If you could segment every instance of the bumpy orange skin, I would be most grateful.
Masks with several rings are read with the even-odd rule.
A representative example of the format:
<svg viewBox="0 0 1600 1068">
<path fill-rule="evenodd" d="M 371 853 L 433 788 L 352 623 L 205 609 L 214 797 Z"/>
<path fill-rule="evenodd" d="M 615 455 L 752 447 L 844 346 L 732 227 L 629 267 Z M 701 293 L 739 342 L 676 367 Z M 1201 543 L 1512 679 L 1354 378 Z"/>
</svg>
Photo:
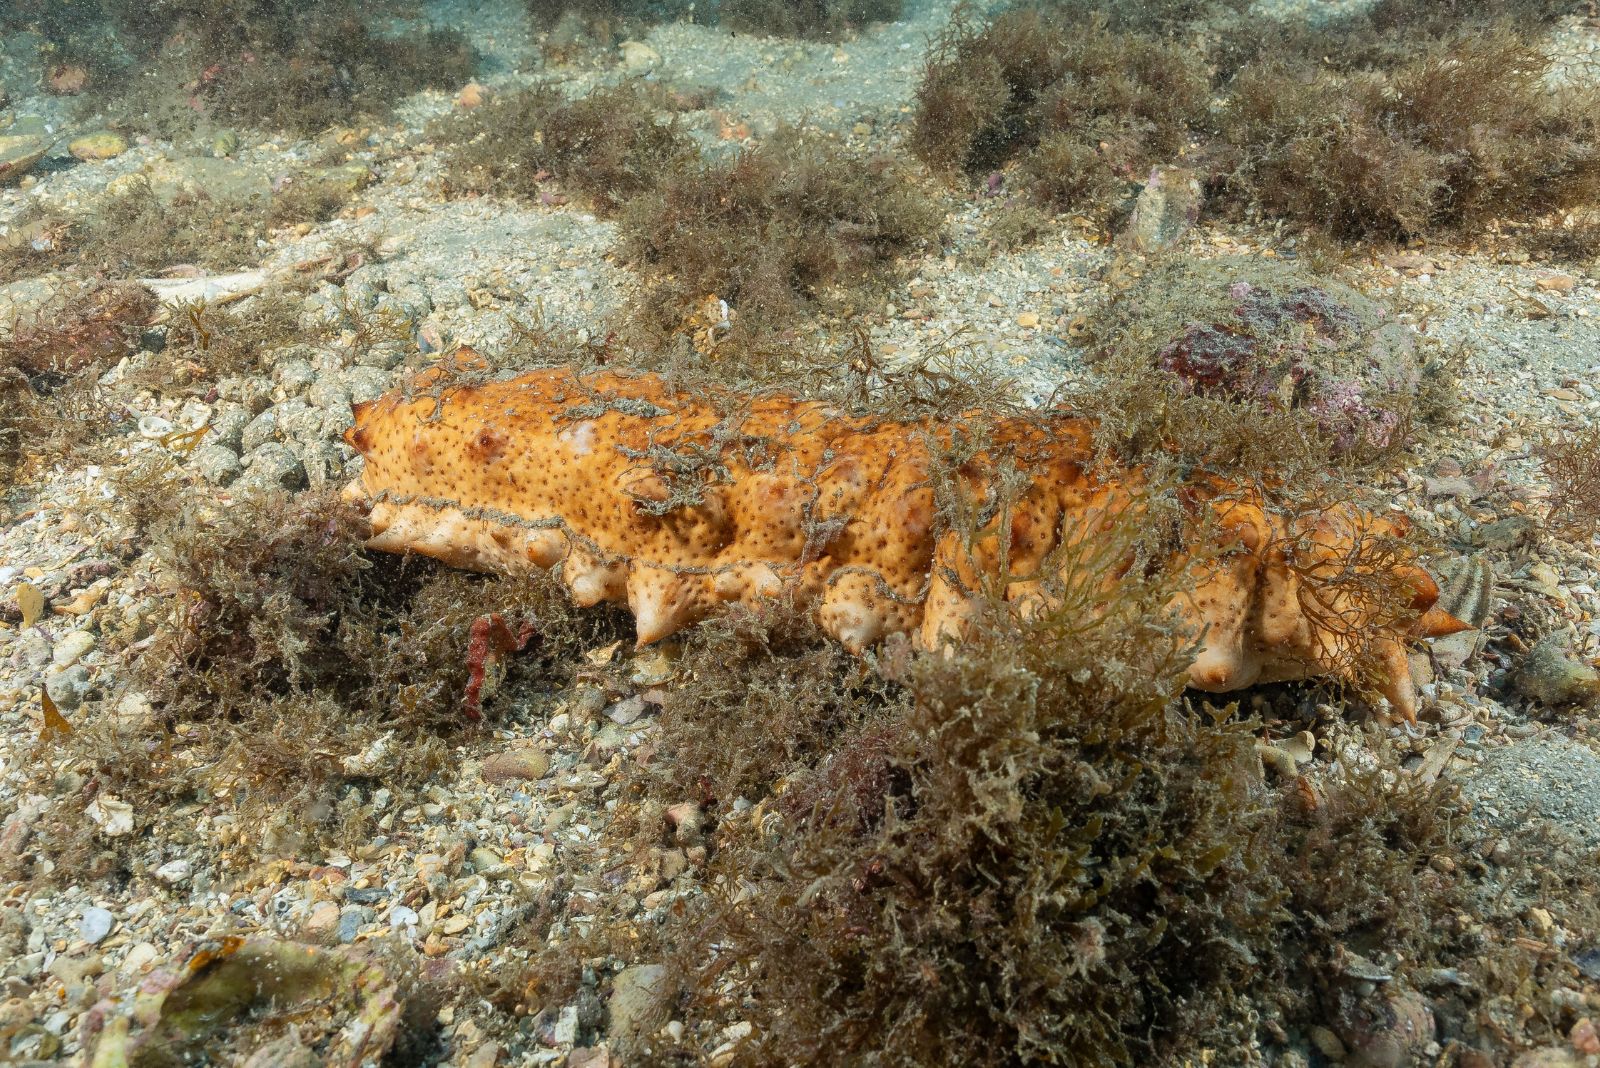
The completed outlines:
<svg viewBox="0 0 1600 1068">
<path fill-rule="evenodd" d="M 640 645 L 663 639 L 732 601 L 754 606 L 785 591 L 810 604 L 821 627 L 855 652 L 897 632 L 930 649 L 960 638 L 966 620 L 1000 568 L 999 517 L 980 514 L 978 539 L 939 529 L 931 473 L 957 433 L 952 427 L 872 420 L 780 396 L 704 400 L 674 392 L 658 377 L 551 369 L 488 385 L 395 393 L 359 407 L 346 439 L 367 461 L 346 495 L 370 505 L 374 549 L 418 552 L 457 566 L 488 571 L 557 566 L 576 604 L 627 603 L 634 616 Z M 1193 568 L 1194 589 L 1174 603 L 1200 641 L 1190 681 L 1214 692 L 1344 671 L 1349 641 L 1367 641 L 1385 665 L 1384 691 L 1397 715 L 1411 718 L 1416 705 L 1401 634 L 1329 635 L 1301 611 L 1305 565 L 1286 567 L 1283 546 L 1297 536 L 1311 554 L 1339 552 L 1343 517 L 1331 517 L 1308 537 L 1245 499 L 1203 489 L 1232 548 Z M 1137 497 L 1137 472 L 1111 483 L 1089 474 L 1091 423 L 1064 416 L 1042 421 L 1002 421 L 992 429 L 985 448 L 955 471 L 965 497 L 983 506 L 1008 469 L 1024 475 L 1007 516 L 1006 574 L 1016 576 L 1003 593 L 1024 612 L 1048 602 L 1037 572 L 1063 541 L 1091 537 Z M 1416 608 L 1426 611 L 1437 591 L 1418 570 Z"/>
</svg>

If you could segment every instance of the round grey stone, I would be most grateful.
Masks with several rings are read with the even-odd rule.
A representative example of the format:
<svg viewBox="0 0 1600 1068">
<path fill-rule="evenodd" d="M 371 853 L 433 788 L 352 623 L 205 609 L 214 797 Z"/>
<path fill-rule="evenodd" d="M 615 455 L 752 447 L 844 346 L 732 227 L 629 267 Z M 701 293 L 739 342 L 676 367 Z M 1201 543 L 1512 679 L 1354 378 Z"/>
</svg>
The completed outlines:
<svg viewBox="0 0 1600 1068">
<path fill-rule="evenodd" d="M 302 410 L 296 411 L 280 421 L 280 429 L 285 440 L 304 445 L 318 444 L 326 441 L 330 433 L 327 425 L 329 413 L 317 408 L 306 407 Z"/>
<path fill-rule="evenodd" d="M 81 705 L 91 686 L 88 669 L 82 665 L 75 665 L 47 677 L 45 685 L 46 691 L 57 707 L 64 712 L 76 711 Z"/>
<path fill-rule="evenodd" d="M 352 403 L 360 403 L 376 399 L 388 391 L 390 384 L 390 376 L 380 369 L 372 367 L 355 367 L 348 372 L 347 379 Z"/>
<path fill-rule="evenodd" d="M 337 928 L 337 937 L 339 942 L 347 944 L 354 941 L 362 925 L 365 921 L 363 914 L 366 910 L 358 908 L 351 908 L 341 912 Z"/>
<path fill-rule="evenodd" d="M 359 268 L 349 276 L 343 287 L 344 298 L 349 306 L 356 309 L 369 310 L 377 304 L 380 294 L 384 292 L 387 283 L 385 273 L 379 268 L 369 266 Z"/>
<path fill-rule="evenodd" d="M 354 424 L 354 415 L 351 407 L 348 403 L 342 406 L 321 410 L 321 440 L 335 442 L 342 440 L 344 431 Z"/>
<path fill-rule="evenodd" d="M 304 439 L 317 436 L 318 419 L 306 417 L 312 411 L 304 400 L 293 397 L 264 411 L 245 428 L 242 437 L 243 451 L 250 452 L 271 441 L 290 439 Z"/>
<path fill-rule="evenodd" d="M 207 441 L 237 452 L 241 449 L 243 432 L 252 420 L 251 414 L 241 406 L 233 403 L 219 408 L 210 421 L 211 433 Z"/>
<path fill-rule="evenodd" d="M 1512 683 L 1519 692 L 1547 707 L 1590 706 L 1600 701 L 1600 673 L 1572 651 L 1574 640 L 1570 634 L 1558 632 L 1539 641 L 1526 656 L 1512 677 Z"/>
<path fill-rule="evenodd" d="M 274 441 L 279 436 L 279 423 L 281 414 L 276 406 L 263 411 L 252 420 L 242 431 L 240 448 L 247 453 L 252 453 L 268 442 Z"/>
<path fill-rule="evenodd" d="M 95 906 L 85 910 L 79 929 L 80 935 L 89 943 L 98 943 L 109 935 L 115 923 L 115 918 L 109 910 Z"/>
<path fill-rule="evenodd" d="M 292 394 L 304 391 L 316 381 L 317 375 L 311 363 L 306 360 L 297 358 L 282 361 L 275 366 L 273 373 L 275 381 L 287 393 Z"/>
<path fill-rule="evenodd" d="M 403 341 L 378 341 L 363 348 L 356 357 L 356 362 L 359 366 L 388 370 L 393 368 L 404 360 L 411 347 Z"/>
<path fill-rule="evenodd" d="M 616 975 L 608 1003 L 610 1018 L 610 1037 L 625 1050 L 666 1024 L 672 1004 L 672 990 L 666 967 L 659 964 L 631 965 Z"/>
<path fill-rule="evenodd" d="M 157 868 L 154 874 L 157 879 L 166 885 L 175 887 L 180 886 L 188 881 L 192 873 L 192 866 L 187 860 L 177 859 L 163 864 Z"/>
<path fill-rule="evenodd" d="M 38 668 L 50 662 L 52 658 L 52 648 L 49 639 L 37 630 L 31 628 L 22 634 L 16 645 L 20 666 Z"/>
<path fill-rule="evenodd" d="M 307 399 L 312 407 L 329 411 L 341 411 L 348 413 L 350 405 L 350 389 L 343 374 L 332 372 L 321 372 L 311 384 L 307 393 Z"/>
<path fill-rule="evenodd" d="M 338 448 L 328 442 L 316 442 L 305 447 L 301 458 L 308 484 L 314 488 L 343 481 L 345 461 Z"/>
<path fill-rule="evenodd" d="M 218 382 L 218 396 L 223 399 L 237 403 L 253 416 L 269 408 L 273 403 L 270 385 L 266 380 L 253 376 L 227 376 Z"/>
<path fill-rule="evenodd" d="M 76 664 L 94 648 L 96 643 L 94 635 L 86 630 L 75 630 L 67 633 L 57 640 L 52 650 L 52 661 L 57 668 L 67 668 Z"/>
<path fill-rule="evenodd" d="M 243 469 L 242 461 L 234 450 L 222 444 L 208 444 L 196 448 L 190 458 L 190 465 L 211 484 L 219 486 L 227 486 L 237 478 Z"/>
<path fill-rule="evenodd" d="M 275 442 L 267 442 L 255 450 L 248 456 L 248 469 L 240 480 L 241 487 L 252 490 L 262 490 L 278 488 L 294 490 L 306 486 L 307 476 L 306 471 L 298 457 L 285 445 Z"/>
<path fill-rule="evenodd" d="M 418 319 L 424 318 L 434 309 L 426 288 L 418 282 L 411 281 L 398 285 L 391 285 L 391 292 L 400 303 L 409 309 L 413 318 Z"/>
</svg>

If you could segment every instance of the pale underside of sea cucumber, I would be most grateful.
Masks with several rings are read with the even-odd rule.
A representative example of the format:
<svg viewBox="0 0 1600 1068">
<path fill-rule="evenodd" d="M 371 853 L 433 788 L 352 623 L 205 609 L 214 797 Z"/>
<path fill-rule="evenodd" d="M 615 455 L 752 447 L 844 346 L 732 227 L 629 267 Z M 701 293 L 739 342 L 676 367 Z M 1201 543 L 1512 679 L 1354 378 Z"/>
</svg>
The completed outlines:
<svg viewBox="0 0 1600 1068">
<path fill-rule="evenodd" d="M 1066 415 L 989 421 L 980 446 L 951 461 L 966 432 L 965 420 L 902 422 L 849 415 L 825 404 L 780 396 L 688 395 L 655 376 L 556 368 L 484 385 L 412 387 L 358 406 L 346 440 L 366 458 L 363 472 L 345 494 L 369 506 L 373 549 L 422 554 L 483 572 L 555 567 L 576 604 L 622 603 L 633 613 L 639 644 L 658 642 L 733 602 L 756 606 L 787 593 L 809 607 L 821 628 L 855 652 L 899 632 L 923 650 L 958 642 L 984 597 L 1002 598 L 1026 614 L 1052 606 L 1052 571 L 1069 547 L 1100 535 L 1140 499 L 1140 472 L 1095 473 L 1091 421 Z M 1375 528 L 1400 530 L 1349 507 L 1291 519 L 1260 506 L 1259 496 L 1210 480 L 1185 488 L 1209 554 L 1179 544 L 1173 566 L 1188 567 L 1188 589 L 1171 603 L 1196 649 L 1188 680 L 1199 689 L 1220 693 L 1263 682 L 1330 676 L 1348 678 L 1358 662 L 1371 671 L 1394 716 L 1413 719 L 1416 706 L 1405 643 L 1465 626 L 1434 607 L 1438 587 L 1405 554 L 1385 556 L 1401 606 L 1378 604 L 1319 576 L 1351 573 L 1351 547 Z M 979 506 L 968 530 L 956 530 L 938 506 L 941 473 Z"/>
</svg>

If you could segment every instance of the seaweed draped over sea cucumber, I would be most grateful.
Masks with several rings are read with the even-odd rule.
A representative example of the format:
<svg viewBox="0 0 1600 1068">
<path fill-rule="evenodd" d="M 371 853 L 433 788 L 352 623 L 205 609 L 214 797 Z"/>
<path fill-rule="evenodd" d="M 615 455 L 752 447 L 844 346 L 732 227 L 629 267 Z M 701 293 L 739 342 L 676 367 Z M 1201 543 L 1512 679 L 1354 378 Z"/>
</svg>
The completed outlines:
<svg viewBox="0 0 1600 1068">
<path fill-rule="evenodd" d="M 576 604 L 625 603 L 642 646 L 669 636 L 733 602 L 757 608 L 782 595 L 801 601 L 826 633 L 858 652 L 895 633 L 930 651 L 960 640 L 975 615 L 996 602 L 1028 616 L 1053 609 L 1081 551 L 1129 517 L 1158 526 L 1155 497 L 1139 469 L 1103 473 L 1093 464 L 1093 422 L 1064 413 L 989 419 L 977 413 L 943 423 L 874 419 L 786 396 L 678 392 L 657 376 L 556 368 L 484 385 L 422 381 L 357 408 L 347 439 L 366 459 L 346 496 L 369 505 L 373 549 L 424 554 L 457 566 L 489 571 L 556 567 Z M 1414 718 L 1416 703 L 1405 643 L 1465 626 L 1433 606 L 1438 587 L 1414 561 L 1401 525 L 1345 503 L 1299 514 L 1267 506 L 1259 491 L 1197 477 L 1176 490 L 1177 518 L 1157 551 L 1098 576 L 1108 599 L 1129 568 L 1164 568 L 1184 578 L 1171 602 L 1174 641 L 1193 645 L 1190 685 L 1217 693 L 1269 681 L 1324 677 L 1372 683 L 1398 717 Z"/>
</svg>

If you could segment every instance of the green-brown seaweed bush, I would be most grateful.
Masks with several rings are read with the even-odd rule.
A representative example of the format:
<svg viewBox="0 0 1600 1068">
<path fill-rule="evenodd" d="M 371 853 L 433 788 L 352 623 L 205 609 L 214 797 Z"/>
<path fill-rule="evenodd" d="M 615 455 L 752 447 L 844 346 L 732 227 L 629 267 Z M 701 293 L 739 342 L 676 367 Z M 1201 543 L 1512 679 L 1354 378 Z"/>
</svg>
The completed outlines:
<svg viewBox="0 0 1600 1068">
<path fill-rule="evenodd" d="M 761 617 L 731 613 L 688 634 L 678 660 L 688 670 L 689 684 L 672 688 L 665 694 L 660 715 L 665 726 L 650 763 L 642 769 L 651 796 L 702 800 L 709 804 L 770 796 L 789 772 L 828 757 L 845 738 L 869 735 L 901 698 L 898 688 L 878 674 L 861 670 L 836 644 L 820 640 L 815 627 L 790 605 L 772 605 Z"/>
<path fill-rule="evenodd" d="M 214 196 L 202 190 L 158 190 L 150 180 L 141 177 L 117 191 L 97 198 L 83 214 L 69 217 L 38 214 L 23 224 L 42 238 L 37 244 L 25 241 L 0 246 L 0 278 L 28 276 L 51 269 L 86 268 L 114 277 L 141 275 L 186 265 L 220 270 L 237 269 L 260 259 L 259 243 L 273 227 L 328 218 L 351 198 L 353 183 L 312 170 L 303 172 L 277 192 L 246 195 L 230 191 Z"/>
<path fill-rule="evenodd" d="M 108 24 L 101 0 L 14 0 L 0 10 L 0 28 L 9 32 L 30 31 L 38 34 L 43 44 L 41 54 L 48 70 L 68 65 L 81 67 L 87 76 L 89 86 L 119 74 L 125 63 L 125 56 L 121 56 L 115 29 Z"/>
<path fill-rule="evenodd" d="M 1231 26 L 1252 6 L 1250 0 L 1044 0 L 1036 6 L 1059 17 L 1102 22 L 1116 30 L 1178 35 L 1200 31 L 1213 31 Z"/>
<path fill-rule="evenodd" d="M 935 167 L 973 177 L 1012 166 L 1036 204 L 1108 221 L 1153 165 L 1184 160 L 1209 186 L 1211 210 L 1249 210 L 1293 220 L 1346 239 L 1406 239 L 1430 234 L 1479 232 L 1499 220 L 1525 221 L 1600 202 L 1600 86 L 1552 78 L 1552 57 L 1533 35 L 1562 5 L 1534 1 L 1429 5 L 1399 2 L 1316 25 L 1248 23 L 1205 6 L 1170 5 L 1165 23 L 1118 17 L 1075 3 L 1012 7 L 984 21 L 962 7 L 928 56 L 910 140 L 912 150 Z"/>
<path fill-rule="evenodd" d="M 1550 518 L 1556 528 L 1578 536 L 1591 536 L 1600 531 L 1600 429 L 1591 426 L 1551 434 L 1539 445 L 1537 454 L 1552 486 Z"/>
<path fill-rule="evenodd" d="M 567 190 L 586 198 L 597 211 L 618 216 L 621 255 L 651 277 L 637 318 L 650 332 L 674 331 L 697 304 L 711 294 L 735 308 L 734 333 L 742 338 L 790 320 L 805 306 L 847 308 L 855 298 L 888 282 L 898 257 L 922 250 L 936 241 L 942 212 L 914 174 L 892 156 L 861 156 L 814 132 L 785 128 L 755 148 L 718 160 L 701 161 L 691 139 L 662 110 L 663 96 L 645 83 L 628 82 L 571 100 L 547 85 L 505 95 L 435 128 L 448 149 L 449 188 L 460 192 L 499 193 L 561 204 Z"/>
<path fill-rule="evenodd" d="M 210 515 L 191 507 L 175 507 L 152 524 L 151 536 L 168 582 L 177 593 L 173 626 L 141 660 L 138 671 L 169 715 L 224 723 L 249 717 L 259 701 L 322 696 L 343 708 L 329 729 L 342 730 L 354 719 L 369 718 L 372 725 L 414 733 L 460 725 L 469 664 L 465 654 L 471 622 L 496 612 L 512 623 L 539 617 L 542 639 L 557 647 L 570 636 L 560 600 L 545 601 L 552 588 L 535 576 L 490 581 L 414 561 L 373 558 L 358 547 L 364 531 L 360 517 L 330 493 L 249 500 Z"/>
<path fill-rule="evenodd" d="M 1245 64 L 1277 60 L 1305 63 L 1341 73 L 1391 71 L 1438 47 L 1446 49 L 1484 37 L 1510 33 L 1531 44 L 1561 16 L 1584 8 L 1580 0 L 1379 0 L 1369 5 L 1354 6 L 1338 14 L 1316 19 L 1292 18 L 1274 21 L 1248 17 L 1214 22 L 1212 52 L 1217 79 L 1225 84 Z"/>
<path fill-rule="evenodd" d="M 713 783 L 696 798 L 726 818 L 733 789 L 760 800 L 753 811 L 718 823 L 707 901 L 685 910 L 658 935 L 673 973 L 685 978 L 675 1012 L 707 1037 L 735 1018 L 753 1026 L 739 1053 L 749 1063 L 968 1064 L 976 1048 L 992 1063 L 1175 1064 L 1208 1049 L 1224 1063 L 1238 1063 L 1265 1018 L 1290 1025 L 1322 1010 L 1315 979 L 1345 947 L 1379 934 L 1398 952 L 1410 951 L 1441 888 L 1423 866 L 1440 841 L 1443 793 L 1352 770 L 1341 793 L 1307 800 L 1297 784 L 1275 790 L 1262 779 L 1253 727 L 1224 710 L 1196 710 L 1179 702 L 1188 651 L 1165 617 L 1168 581 L 1122 570 L 1144 536 L 1126 524 L 1078 551 L 1060 588 L 1062 610 L 1026 624 L 998 610 L 951 656 L 917 656 L 886 648 L 879 665 L 898 689 L 867 696 L 865 714 L 830 718 L 832 742 L 765 751 L 769 775 L 726 777 L 728 758 L 710 750 L 671 709 L 664 710 L 653 780 L 674 793 Z M 849 679 L 821 676 L 817 690 L 849 705 Z M 723 711 L 729 740 L 756 729 L 736 712 Z M 767 722 L 788 722 L 781 707 L 766 709 Z M 669 1055 L 659 1037 L 646 1053 Z M 1123 575 L 1108 599 L 1105 579 Z"/>
<path fill-rule="evenodd" d="M 719 7 L 719 22 L 735 31 L 779 36 L 830 38 L 875 22 L 893 21 L 900 16 L 903 6 L 902 0 L 723 0 Z"/>
<path fill-rule="evenodd" d="M 632 198 L 657 188 L 666 176 L 687 166 L 697 156 L 693 144 L 671 117 L 661 118 L 658 100 L 642 82 L 630 81 L 569 100 L 554 86 L 542 85 L 495 97 L 466 115 L 449 118 L 433 131 L 448 146 L 449 188 L 470 193 L 491 193 L 547 200 L 564 190 L 583 196 L 599 211 L 611 214 Z"/>
<path fill-rule="evenodd" d="M 646 320 L 671 330 L 707 294 L 725 300 L 737 312 L 733 330 L 743 333 L 791 320 L 806 306 L 846 310 L 886 284 L 895 273 L 897 260 L 935 244 L 943 217 L 940 205 L 893 156 L 864 157 L 841 148 L 820 134 L 791 129 L 782 131 L 752 150 L 666 175 L 658 187 L 631 202 L 619 220 L 623 255 L 652 276 L 641 309 Z"/>
<path fill-rule="evenodd" d="M 647 22 L 689 14 L 695 5 L 677 0 L 564 0 L 526 0 L 525 9 L 532 24 L 539 29 L 550 28 L 565 19 L 575 18 L 590 27 L 602 30 L 608 39 L 630 22 Z"/>
<path fill-rule="evenodd" d="M 95 280 L 82 283 L 63 281 L 49 299 L 12 322 L 0 325 L 0 472 L 9 481 L 64 457 L 69 451 L 131 419 L 109 402 L 98 378 L 119 359 L 134 354 L 157 303 L 154 295 L 139 285 Z"/>
<path fill-rule="evenodd" d="M 187 500 L 170 467 L 124 476 L 119 497 L 153 549 L 171 614 L 151 621 L 121 687 L 56 756 L 92 774 L 98 789 L 128 800 L 153 819 L 165 806 L 199 797 L 222 799 L 237 821 L 235 860 L 253 861 L 264 852 L 312 852 L 371 836 L 370 791 L 413 785 L 446 767 L 449 737 L 469 726 L 465 712 L 473 623 L 496 612 L 512 630 L 537 619 L 537 632 L 498 692 L 514 690 L 520 665 L 532 679 L 582 642 L 609 634 L 607 616 L 570 614 L 556 586 L 539 575 L 486 579 L 412 560 L 369 556 L 359 545 L 365 522 L 332 492 L 243 498 L 221 509 Z M 82 848 L 93 827 L 73 805 L 57 806 L 60 822 L 42 829 L 46 856 Z"/>
<path fill-rule="evenodd" d="M 350 0 L 326 0 L 313 4 L 275 0 L 97 0 L 102 10 L 96 22 L 116 28 L 116 52 L 123 57 L 121 73 L 101 92 L 111 111 L 127 115 L 130 122 L 175 134 L 205 121 L 309 133 L 371 115 L 387 115 L 401 96 L 425 87 L 452 88 L 468 80 L 476 63 L 474 53 L 458 30 L 430 29 L 404 35 L 380 33 L 376 18 L 405 11 L 405 5 L 386 0 L 367 5 Z"/>
<path fill-rule="evenodd" d="M 1103 214 L 1116 207 L 1123 193 L 1153 165 L 1175 157 L 1205 114 L 1210 88 L 1201 52 L 1149 34 L 1109 28 L 1103 20 L 1071 19 L 1050 10 L 1015 7 L 983 23 L 960 10 L 931 50 L 918 98 L 910 145 L 914 153 L 934 167 L 980 176 L 1019 157 L 1030 190 L 1045 206 Z"/>
<path fill-rule="evenodd" d="M 706 18 L 713 14 L 720 24 L 736 32 L 826 39 L 873 23 L 898 19 L 903 7 L 902 0 L 728 0 L 696 10 L 696 4 L 682 0 L 649 0 L 527 0 L 526 8 L 535 29 L 560 31 L 563 20 L 575 21 L 598 42 L 608 43 L 632 24 L 660 22 L 678 18 Z"/>
<path fill-rule="evenodd" d="M 1346 238 L 1405 238 L 1430 233 L 1479 230 L 1500 218 L 1524 219 L 1600 201 L 1600 91 L 1546 86 L 1549 56 L 1517 35 L 1502 34 L 1433 48 L 1388 72 L 1329 73 L 1307 62 L 1266 62 L 1243 68 L 1231 86 L 1219 120 L 1219 136 L 1236 162 L 1224 176 L 1224 187 L 1265 212 L 1298 220 Z"/>
</svg>

